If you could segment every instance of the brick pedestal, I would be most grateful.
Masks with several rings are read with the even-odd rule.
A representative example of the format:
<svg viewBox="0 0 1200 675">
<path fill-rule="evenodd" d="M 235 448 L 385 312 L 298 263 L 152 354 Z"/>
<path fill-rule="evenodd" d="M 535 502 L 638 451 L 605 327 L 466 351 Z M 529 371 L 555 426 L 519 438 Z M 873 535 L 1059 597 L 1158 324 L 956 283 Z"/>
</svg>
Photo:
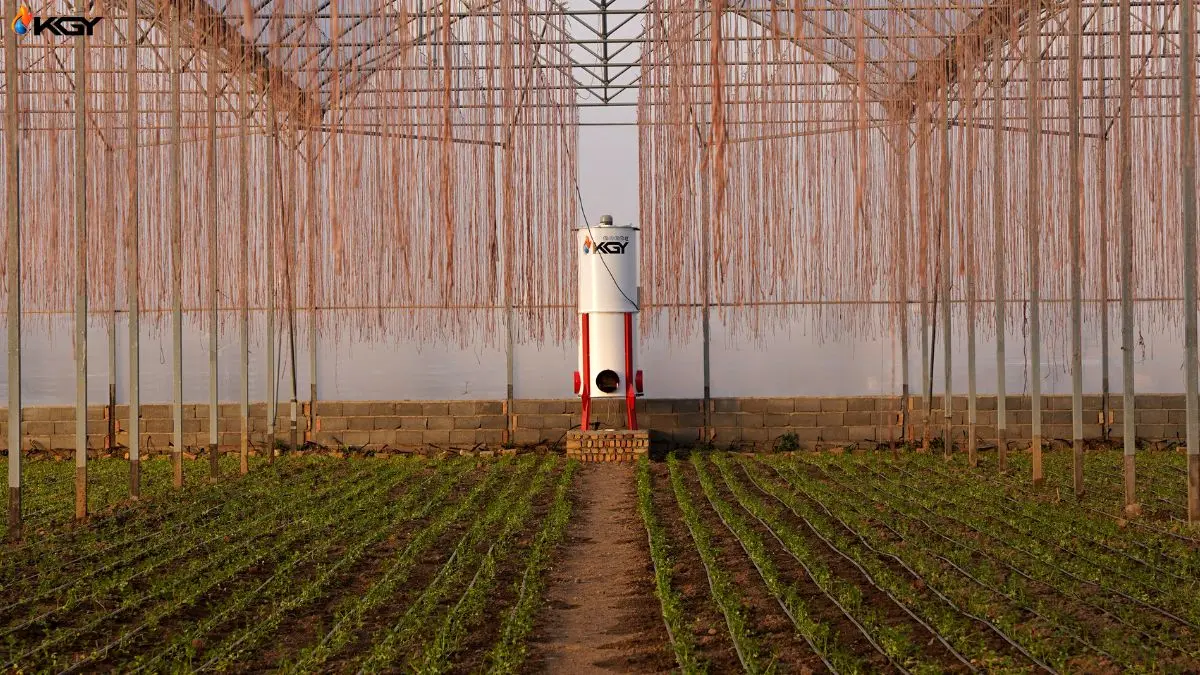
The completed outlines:
<svg viewBox="0 0 1200 675">
<path fill-rule="evenodd" d="M 649 430 L 599 430 L 597 431 L 571 431 L 566 438 L 566 450 L 568 458 L 591 462 L 634 461 L 640 456 L 648 454 L 650 446 Z"/>
</svg>

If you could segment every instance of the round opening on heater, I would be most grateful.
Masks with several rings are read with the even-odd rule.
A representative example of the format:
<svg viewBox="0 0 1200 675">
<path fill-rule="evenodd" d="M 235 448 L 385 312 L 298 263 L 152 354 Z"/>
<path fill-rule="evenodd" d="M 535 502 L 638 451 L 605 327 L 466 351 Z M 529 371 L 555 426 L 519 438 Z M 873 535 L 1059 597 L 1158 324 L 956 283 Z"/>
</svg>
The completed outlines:
<svg viewBox="0 0 1200 675">
<path fill-rule="evenodd" d="M 597 374 L 596 379 L 596 385 L 603 393 L 612 393 L 618 390 L 620 379 L 618 374 L 611 370 L 606 369 Z"/>
</svg>

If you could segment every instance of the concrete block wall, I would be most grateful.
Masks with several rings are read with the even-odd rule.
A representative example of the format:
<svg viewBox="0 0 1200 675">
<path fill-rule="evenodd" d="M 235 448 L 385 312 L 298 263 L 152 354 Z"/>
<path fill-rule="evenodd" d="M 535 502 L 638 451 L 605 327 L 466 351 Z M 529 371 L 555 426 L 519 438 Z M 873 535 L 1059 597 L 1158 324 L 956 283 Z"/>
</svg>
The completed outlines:
<svg viewBox="0 0 1200 675">
<path fill-rule="evenodd" d="M 44 450 L 75 449 L 75 408 L 71 406 L 26 407 L 23 412 L 22 447 L 27 450 L 34 448 Z M 165 404 L 149 404 L 141 406 L 141 449 L 150 454 L 169 449 L 173 435 L 173 406 Z M 183 409 L 184 447 L 193 449 L 206 448 L 209 440 L 209 412 L 207 404 L 184 404 Z M 240 447 L 242 423 L 239 403 L 219 404 L 219 446 Z M 106 448 L 110 412 L 107 406 L 88 406 L 88 448 L 98 450 Z M 249 411 L 249 428 L 252 445 L 261 446 L 266 443 L 267 419 L 265 403 L 253 403 Z M 116 444 L 123 447 L 128 445 L 129 409 L 128 405 L 117 405 L 114 410 L 116 422 Z M 276 431 L 277 438 L 287 442 L 290 420 L 290 404 L 284 403 L 279 406 Z M 0 409 L 0 448 L 7 448 L 7 409 Z M 307 430 L 306 407 L 298 409 L 298 430 L 301 435 Z"/>
<path fill-rule="evenodd" d="M 434 445 L 445 447 L 473 447 L 477 445 L 498 446 L 504 442 L 508 423 L 505 401 L 397 401 L 347 402 L 318 402 L 316 429 L 313 440 L 320 445 L 329 446 L 416 448 Z"/>
<path fill-rule="evenodd" d="M 510 411 L 505 401 L 318 401 L 315 428 L 309 431 L 307 405 L 298 410 L 298 428 L 303 437 L 325 446 L 414 448 L 496 446 L 508 442 L 517 444 L 558 443 L 581 423 L 578 400 L 515 400 Z M 883 442 L 900 437 L 900 398 L 864 396 L 856 397 L 721 398 L 710 401 L 712 441 L 719 446 L 769 447 L 784 434 L 793 434 L 803 447 L 818 443 Z M 704 416 L 702 399 L 641 399 L 637 403 L 639 427 L 651 430 L 655 444 L 692 445 L 701 440 Z M 1150 440 L 1181 440 L 1185 434 L 1183 395 L 1137 395 L 1136 404 L 1137 437 Z M 23 447 L 56 450 L 74 449 L 74 407 L 28 407 L 24 412 Z M 173 428 L 170 405 L 155 404 L 142 406 L 142 447 L 149 453 L 169 448 Z M 1043 438 L 1071 438 L 1071 397 L 1055 395 L 1043 397 Z M 184 446 L 199 449 L 207 446 L 208 409 L 203 403 L 184 406 Z M 1007 397 L 1008 438 L 1013 441 L 1028 440 L 1031 427 L 1030 401 L 1026 396 Z M 240 444 L 241 421 L 238 403 L 220 405 L 220 445 L 232 449 Z M 595 400 L 592 419 L 603 428 L 625 428 L 624 400 Z M 990 442 L 995 435 L 996 397 L 978 397 L 978 434 L 982 443 Z M 88 409 L 89 448 L 105 448 L 108 410 L 101 405 Z M 1101 396 L 1089 395 L 1084 398 L 1085 438 L 1100 437 Z M 266 442 L 265 403 L 250 406 L 250 440 L 257 448 Z M 920 439 L 925 411 L 920 397 L 909 399 L 908 438 Z M 955 437 L 961 441 L 966 435 L 967 397 L 954 396 L 951 405 Z M 939 437 L 944 424 L 941 397 L 932 398 L 929 435 Z M 1123 436 L 1121 397 L 1110 398 L 1112 436 Z M 284 402 L 279 408 L 276 439 L 287 442 L 290 407 Z M 117 405 L 118 445 L 127 445 L 128 407 Z M 7 440 L 6 411 L 0 411 L 0 449 Z"/>
</svg>

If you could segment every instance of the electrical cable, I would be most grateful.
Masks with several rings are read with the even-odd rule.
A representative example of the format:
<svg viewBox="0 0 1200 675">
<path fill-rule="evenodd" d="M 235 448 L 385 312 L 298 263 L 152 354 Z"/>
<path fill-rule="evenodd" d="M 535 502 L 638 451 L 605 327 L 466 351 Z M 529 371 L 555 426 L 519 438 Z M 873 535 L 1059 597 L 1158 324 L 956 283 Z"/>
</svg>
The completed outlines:
<svg viewBox="0 0 1200 675">
<path fill-rule="evenodd" d="M 603 256 L 597 251 L 596 255 L 599 255 L 601 262 L 613 283 L 627 302 L 634 307 L 634 311 L 640 312 L 640 304 L 628 296 L 616 279 Z M 587 215 L 583 203 L 580 186 L 577 177 L 573 178 L 577 200 L 589 237 L 594 241 L 590 220 Z M 570 149 L 567 145 L 564 137 L 564 147 L 568 155 L 571 155 Z"/>
</svg>

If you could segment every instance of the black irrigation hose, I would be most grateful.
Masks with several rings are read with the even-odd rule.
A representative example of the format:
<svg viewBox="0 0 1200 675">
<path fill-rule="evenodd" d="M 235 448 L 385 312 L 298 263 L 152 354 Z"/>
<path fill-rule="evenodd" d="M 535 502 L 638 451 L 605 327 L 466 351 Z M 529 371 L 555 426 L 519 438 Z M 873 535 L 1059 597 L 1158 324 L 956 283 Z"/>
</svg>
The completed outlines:
<svg viewBox="0 0 1200 675">
<path fill-rule="evenodd" d="M 25 597 L 0 610 L 0 616 L 19 606 L 45 598 L 54 593 L 98 574 L 123 565 L 133 559 L 153 554 L 174 541 L 170 536 L 165 536 L 161 542 L 147 550 L 137 549 L 127 556 L 90 571 L 84 575 L 73 578 L 56 587 L 32 596 Z M 263 520 L 271 515 L 267 514 L 230 532 L 216 532 L 209 538 L 196 544 L 196 546 L 202 546 L 219 538 L 243 531 L 252 524 Z M 10 634 L 15 630 L 24 629 L 51 614 L 44 614 L 39 617 L 35 617 L 16 627 L 4 627 L 0 636 Z M 135 579 L 155 571 L 170 560 L 162 559 L 128 579 Z M 131 544 L 151 536 L 160 536 L 164 533 L 156 531 L 137 537 Z M 337 486 L 330 486 L 319 497 L 333 492 Z M 202 515 L 226 505 L 222 504 L 206 510 Z M 197 518 L 189 518 L 181 524 L 193 523 Z M 283 510 L 282 505 L 270 513 L 274 514 Z M 105 553 L 112 549 L 110 545 L 98 553 Z M 360 470 L 355 476 L 365 475 L 365 470 Z M 187 529 L 190 534 L 196 529 Z M 78 559 L 83 559 L 88 556 L 82 556 Z M 35 574 L 24 579 L 32 578 Z"/>
<path fill-rule="evenodd" d="M 1186 504 L 1174 501 L 1167 497 L 1162 493 L 1146 487 L 1141 490 L 1146 496 L 1151 497 L 1157 502 L 1161 503 L 1174 510 L 1186 512 L 1187 508 Z M 1122 478 L 1121 474 L 1105 472 L 1101 470 L 1093 469 L 1092 471 L 1099 474 L 1103 477 L 1114 478 Z M 1182 524 L 1187 524 L 1188 521 L 1173 514 L 1167 514 L 1171 522 Z"/>
<path fill-rule="evenodd" d="M 1200 546 L 1200 538 L 1183 535 L 1135 518 L 1126 518 L 1092 507 L 1082 504 L 1077 504 L 1076 507 L 1114 521 L 1124 520 L 1133 527 L 1155 534 L 1169 537 L 1188 544 Z M 1037 497 L 1015 483 L 1004 483 L 1009 487 L 1019 491 L 1023 495 L 1027 497 Z"/>
<path fill-rule="evenodd" d="M 34 547 L 54 542 L 78 531 L 71 529 L 64 529 L 56 533 L 39 539 L 26 541 L 20 545 L 5 549 L 0 548 L 0 552 L 9 555 L 22 552 Z M 177 512 L 196 505 L 198 497 L 203 496 L 205 489 L 210 488 L 215 484 L 203 484 L 200 491 L 188 493 L 189 500 L 177 503 L 166 509 L 152 512 L 156 520 L 163 520 Z M 133 522 L 124 524 L 118 527 L 113 534 L 124 533 L 135 525 L 145 525 L 137 520 Z M 122 542 L 115 542 L 101 551 L 102 553 L 122 544 Z M 301 470 L 309 467 L 300 467 L 302 469 L 279 477 L 286 478 L 293 474 L 301 474 Z M 144 496 L 138 504 L 144 504 L 156 498 L 148 498 Z M 134 543 L 141 540 L 144 536 L 129 542 Z M 30 579 L 31 575 L 18 580 L 23 581 Z M 231 482 L 223 479 L 222 483 Z M 283 464 L 275 464 L 277 468 Z M 241 477 L 234 477 L 234 481 Z M 276 470 L 275 473 L 282 473 Z M 95 528 L 101 530 L 104 528 Z"/>
<path fill-rule="evenodd" d="M 809 501 L 825 512 L 827 516 L 838 523 L 848 532 L 857 538 L 861 544 L 877 556 L 890 558 L 899 565 L 915 579 L 921 582 L 940 599 L 955 611 L 987 627 L 1008 644 L 1033 663 L 1048 672 L 1057 674 L 1056 670 L 1031 653 L 992 622 L 963 608 L 946 596 L 926 580 L 924 576 L 914 570 L 904 561 L 894 554 L 879 550 L 867 541 L 863 535 L 851 527 L 842 519 L 833 513 L 819 500 L 813 498 L 801 488 L 798 488 Z M 793 487 L 798 487 L 781 474 L 776 467 L 770 467 L 784 483 Z"/>
<path fill-rule="evenodd" d="M 115 549 L 127 549 L 149 538 L 163 536 L 163 531 L 151 528 L 148 532 L 110 543 L 97 551 L 82 555 L 56 565 L 60 569 L 107 554 Z M 192 499 L 177 504 L 168 509 L 153 512 L 156 522 L 168 521 L 170 517 L 181 511 L 187 511 L 201 504 L 196 498 L 203 493 L 195 493 Z M 228 506 L 228 502 L 222 502 L 202 511 L 191 511 L 188 517 L 175 523 L 178 530 L 199 521 L 215 510 Z M 148 552 L 139 548 L 135 548 L 126 556 L 105 566 L 103 570 L 143 555 Z M 112 534 L 122 534 L 132 530 L 135 526 L 146 526 L 138 519 L 122 525 Z M 50 542 L 72 532 L 64 531 L 50 537 L 26 544 L 23 549 L 29 547 Z M 40 572 L 34 572 L 12 581 L 7 585 L 14 585 L 26 583 L 39 576 Z M 24 598 L 8 608 L 0 609 L 0 616 L 4 616 L 7 609 L 26 602 L 29 598 Z M 93 575 L 99 570 L 93 570 L 84 577 L 78 577 L 67 583 L 73 583 L 82 578 Z M 42 555 L 53 555 L 57 549 L 52 548 Z M 303 475 L 300 471 L 294 474 Z"/>
<path fill-rule="evenodd" d="M 436 505 L 441 507 L 443 512 L 452 508 L 446 504 L 446 496 L 463 478 L 463 474 L 469 473 L 464 465 L 452 466 L 447 470 L 443 464 L 433 473 L 409 488 L 399 500 L 392 502 L 398 509 L 392 517 L 386 516 L 376 530 L 359 533 L 360 539 L 348 543 L 347 548 L 325 572 L 324 580 L 328 581 L 339 566 L 345 563 L 346 558 L 355 546 L 362 545 L 358 557 L 366 555 L 368 547 L 373 546 L 383 540 L 387 532 L 405 523 L 417 523 L 428 517 Z M 245 632 L 233 643 L 220 645 L 220 651 L 196 671 L 207 670 L 214 662 L 226 658 L 225 654 L 256 637 L 252 632 Z M 253 606 L 236 607 L 236 603 L 231 603 L 215 619 L 211 617 L 205 620 L 212 624 L 205 629 L 206 633 L 227 620 L 222 618 L 233 612 L 244 612 Z M 171 654 L 179 645 L 169 645 L 166 649 L 159 652 L 154 660 L 132 672 L 140 672 L 148 669 Z M 277 571 L 248 595 L 252 598 L 279 576 Z M 269 618 L 278 617 L 283 610 L 277 607 Z"/>
<path fill-rule="evenodd" d="M 46 650 L 66 639 L 76 639 L 119 614 L 127 610 L 140 608 L 145 603 L 156 596 L 160 596 L 170 589 L 161 589 L 148 591 L 102 616 L 55 638 L 44 639 L 41 643 L 5 664 L 4 668 L 12 667 L 25 658 Z M 246 542 L 221 551 L 221 555 L 217 555 L 194 571 L 189 580 L 193 579 L 215 567 L 219 569 L 221 564 L 232 560 L 235 564 L 240 558 L 230 557 L 235 554 L 246 555 L 246 551 L 252 547 L 253 539 Z M 95 651 L 81 661 L 73 664 L 63 673 L 69 673 L 101 658 L 107 657 L 107 652 Z M 266 536 L 287 530 L 288 524 L 284 524 L 262 533 Z M 282 545 L 277 545 L 268 552 L 280 551 L 289 543 L 287 539 Z M 228 579 L 218 579 L 215 583 L 205 587 L 205 591 L 218 584 L 223 583 Z M 110 643 L 106 650 L 116 643 Z"/>
<path fill-rule="evenodd" d="M 1065 597 L 1071 595 L 1047 581 L 1037 579 L 1006 561 L 944 534 L 923 518 L 905 513 L 892 505 L 892 510 L 921 525 L 932 533 L 944 539 L 953 546 L 962 548 L 1004 567 L 1030 582 L 1044 586 Z M 983 531 L 971 524 L 950 515 L 939 513 L 905 495 L 895 495 L 879 490 L 883 494 L 908 503 L 937 517 L 954 523 L 957 527 L 977 533 L 1000 542 L 999 537 Z M 1078 600 L 1080 604 L 1127 627 L 1153 641 L 1157 640 L 1129 622 L 1088 601 Z M 1028 557 L 1060 573 L 1065 574 L 1083 583 L 1099 586 L 1099 584 L 1085 580 L 1054 564 L 1046 561 L 1025 550 L 1011 544 L 1007 544 Z M 902 489 L 904 487 L 873 471 L 877 477 Z"/>
<path fill-rule="evenodd" d="M 518 520 L 526 520 L 532 512 L 534 499 L 544 491 L 553 469 L 552 462 L 546 458 L 530 462 L 527 467 L 519 466 L 517 478 L 510 482 L 485 511 L 461 536 L 449 556 L 426 586 L 397 620 L 376 630 L 373 638 L 374 648 L 358 659 L 356 673 L 374 672 L 378 668 L 374 662 L 403 647 L 394 645 L 392 638 L 399 640 L 414 636 L 411 621 L 422 621 L 431 618 L 444 601 L 448 601 L 450 593 L 462 559 L 466 556 L 466 562 L 461 564 L 462 571 L 466 572 L 477 558 L 481 566 L 488 553 L 475 554 L 475 548 L 484 538 L 492 537 L 493 541 L 498 541 L 507 536 L 509 522 L 515 513 Z M 512 502 L 515 497 L 521 497 L 507 512 L 497 506 Z M 492 532 L 498 526 L 500 531 Z"/>
<path fill-rule="evenodd" d="M 1044 586 L 1065 597 L 1071 596 L 1048 582 L 1036 579 L 1009 563 L 972 546 L 963 543 L 940 532 L 924 519 L 904 513 L 895 507 L 888 507 L 897 513 L 920 524 L 931 533 L 945 540 L 953 546 L 964 549 L 1004 567 L 1030 582 Z M 1160 641 L 1131 623 L 1092 603 L 1077 599 L 1078 603 L 1138 633 L 1149 640 L 1176 651 L 1180 650 Z M 1016 604 L 1022 609 L 1044 620 L 1058 625 L 1070 636 L 1088 648 L 1115 662 L 1121 661 L 1057 621 L 1043 615 L 1030 607 Z M 952 561 L 938 554 L 932 554 L 985 588 L 1017 604 L 1015 599 L 1003 591 L 974 577 Z M 965 529 L 972 530 L 993 539 L 997 538 L 989 535 L 970 525 L 955 518 L 939 514 L 908 498 L 901 496 L 892 497 L 908 501 L 938 517 L 945 518 Z M 1042 560 L 1023 550 L 1017 549 L 1053 569 L 1066 573 L 1066 571 Z"/>
<path fill-rule="evenodd" d="M 1175 502 L 1165 496 L 1163 492 L 1153 489 L 1150 485 L 1145 485 L 1140 490 L 1154 497 L 1167 504 L 1186 511 L 1186 504 L 1182 502 Z M 1124 477 L 1123 473 L 1112 472 L 1105 469 L 1092 466 L 1087 471 L 1094 475 L 1098 475 L 1103 478 L 1115 479 L 1123 481 Z M 1148 471 L 1143 471 L 1142 475 L 1144 478 Z"/>
<path fill-rule="evenodd" d="M 754 672 L 749 666 L 739 641 L 733 637 L 733 628 L 730 624 L 728 615 L 726 615 L 722 607 L 722 614 L 724 618 L 731 637 L 730 641 L 733 645 L 744 672 Z M 710 593 L 715 602 L 718 595 L 713 582 L 713 575 L 704 556 L 697 554 L 705 571 L 705 575 L 710 589 Z M 694 543 L 699 549 L 699 541 L 694 530 L 691 525 L 688 518 L 684 517 L 682 519 Z M 678 493 L 676 493 L 676 500 L 678 504 Z M 683 510 L 682 505 L 680 505 L 681 513 Z"/>
<path fill-rule="evenodd" d="M 124 630 L 117 638 L 106 645 L 90 653 L 85 659 L 75 662 L 69 667 L 61 671 L 60 675 L 76 672 L 88 665 L 108 657 L 109 652 L 153 625 L 163 617 L 154 619 L 144 620 L 135 627 Z M 355 499 L 364 498 L 375 490 L 379 490 L 378 494 L 385 495 L 411 475 L 406 471 L 377 482 L 369 484 L 352 492 L 343 492 L 334 503 L 342 509 L 355 504 Z M 282 545 L 277 544 L 266 551 L 264 555 L 270 556 L 283 553 L 287 546 L 304 544 L 308 559 L 323 546 L 330 547 L 335 543 L 318 539 L 304 539 L 309 535 L 316 535 L 320 521 L 310 524 L 290 540 L 285 539 Z M 208 594 L 213 588 L 222 584 L 224 580 L 219 580 L 214 584 L 208 584 L 196 598 L 200 598 Z M 286 523 L 268 533 L 271 534 L 285 529 L 292 523 Z M 233 571 L 234 576 L 247 566 L 248 560 Z M 110 618 L 124 609 L 119 608 L 114 612 L 100 619 Z M 164 615 L 171 616 L 178 611 L 178 607 Z M 238 548 L 248 548 L 252 542 L 247 542 Z M 147 593 L 141 598 L 144 600 L 155 594 Z M 260 585 L 259 590 L 269 582 L 270 578 Z M 303 561 L 307 558 L 297 557 L 296 562 Z M 98 622 L 94 622 L 88 626 L 93 626 Z M 277 575 L 277 570 L 271 578 Z"/>
<path fill-rule="evenodd" d="M 982 513 L 983 517 L 987 518 L 1024 536 L 1052 547 L 1069 556 L 1080 558 L 1098 568 L 1104 567 L 1081 553 L 1069 551 L 1059 544 L 1023 531 L 1017 526 L 989 513 Z M 1110 547 L 1098 541 L 1093 541 L 1095 545 L 1107 549 L 1114 555 L 1123 556 L 1130 560 L 1148 567 L 1150 571 L 1164 573 L 1181 581 L 1187 581 L 1181 577 L 1118 550 Z M 1116 573 L 1132 582 L 1146 586 L 1160 592 L 1164 590 L 1156 586 L 1130 577 L 1117 569 Z M 1035 518 L 1011 509 L 1000 507 L 1008 512 L 1039 525 L 1043 524 Z M 898 466 L 892 464 L 893 469 L 906 476 L 920 481 L 921 477 Z M 962 507 L 960 503 L 938 496 L 937 499 L 943 503 L 953 506 Z M 946 476 L 938 472 L 922 467 L 922 470 L 934 476 Z M 903 488 L 899 483 L 886 478 L 886 481 L 898 487 Z"/>
<path fill-rule="evenodd" d="M 193 548 L 201 547 L 218 539 L 235 535 L 242 532 L 279 514 L 283 509 L 282 505 L 266 514 L 264 514 L 253 520 L 242 524 L 234 530 L 227 532 L 215 532 L 208 538 L 194 544 Z M 42 614 L 27 618 L 21 623 L 4 627 L 0 632 L 0 639 L 36 624 L 62 611 L 62 606 L 57 606 Z M 172 561 L 168 559 L 162 559 L 143 570 L 137 572 L 125 581 L 130 581 L 150 574 Z M 100 591 L 94 591 L 90 596 L 76 602 L 92 599 Z M 314 498 L 318 498 L 333 491 L 332 486 L 331 489 Z M 265 531 L 271 533 L 279 529 Z M 240 547 L 249 545 L 248 541 Z"/>
<path fill-rule="evenodd" d="M 990 476 L 984 474 L 984 479 L 994 485 L 1005 488 L 1011 488 L 1020 492 L 1026 496 L 1030 494 L 1020 490 L 1016 485 L 1006 482 L 998 482 Z M 953 473 L 946 473 L 938 470 L 934 467 L 925 466 L 923 469 L 937 475 L 954 479 L 961 479 Z M 1010 504 L 1021 505 L 1023 502 L 1004 492 L 1000 492 L 999 497 Z M 1141 541 L 1132 540 L 1128 542 L 1150 554 L 1157 554 L 1151 548 Z M 1087 510 L 1092 513 L 1104 516 L 1078 502 L 1074 505 L 1079 508 Z M 1135 560 L 1141 560 L 1127 553 L 1121 552 L 1125 555 Z M 1019 511 L 1012 509 L 1003 509 L 1011 513 L 1020 513 Z M 894 466 L 894 462 L 888 462 L 889 465 Z M 1153 563 L 1146 562 L 1143 564 L 1153 565 Z M 1187 581 L 1182 577 L 1176 577 L 1182 580 Z M 1029 516 L 1023 516 L 1029 519 L 1033 518 Z M 1101 543 L 1102 546 L 1109 547 Z"/>
<path fill-rule="evenodd" d="M 654 559 L 653 552 L 654 546 L 651 532 L 649 518 L 657 518 L 651 509 L 653 506 L 652 501 L 648 500 L 648 506 L 643 516 L 647 539 L 648 549 L 651 553 L 651 563 L 657 574 L 657 564 Z M 674 646 L 678 643 L 664 612 L 660 612 L 660 615 L 672 646 L 672 651 L 674 652 Z M 648 467 L 646 467 L 647 477 L 647 483 L 649 486 L 650 479 Z M 664 599 L 660 598 L 660 605 Z"/>
<path fill-rule="evenodd" d="M 150 555 L 172 544 L 174 539 L 182 533 L 187 522 L 182 522 L 170 531 L 151 531 L 134 539 L 124 547 L 128 554 L 101 566 L 90 568 L 86 572 L 70 578 L 55 587 L 39 592 L 35 595 L 26 595 L 6 606 L 0 608 L 0 616 L 8 616 L 11 611 L 23 605 L 39 601 L 80 582 L 117 568 L 127 566 L 131 561 Z M 111 546 L 104 549 L 57 565 L 56 567 L 63 568 L 77 563 L 81 561 L 111 551 Z M 134 547 L 128 546 L 155 536 L 160 540 L 148 547 Z M 40 574 L 35 572 L 13 583 L 29 582 Z M 222 506 L 217 504 L 201 513 L 201 518 Z"/>
<path fill-rule="evenodd" d="M 341 634 L 352 633 L 355 628 L 349 628 L 343 633 L 339 633 L 348 622 L 354 623 L 379 603 L 375 598 L 390 595 L 392 590 L 406 583 L 419 557 L 448 535 L 453 525 L 466 519 L 470 523 L 473 515 L 486 513 L 489 498 L 497 493 L 497 482 L 519 476 L 520 469 L 510 470 L 513 465 L 504 465 L 499 469 L 492 469 L 455 504 L 452 510 L 442 512 L 392 556 L 366 592 L 335 612 L 334 621 L 329 628 L 318 631 L 320 640 L 306 647 L 280 670 L 289 673 L 318 671 L 328 658 L 342 649 L 336 645 L 329 651 L 326 647 Z M 319 654 L 324 649 L 325 655 Z"/>
<path fill-rule="evenodd" d="M 1090 543 L 1117 556 L 1123 557 L 1144 567 L 1154 573 L 1160 573 L 1181 582 L 1188 582 L 1188 579 L 1169 570 L 1135 556 L 1125 551 L 1108 545 L 1101 541 L 1094 540 Z M 1043 524 L 1038 519 L 1019 510 L 998 504 L 1000 509 L 1015 516 L 1039 525 Z M 933 467 L 922 466 L 921 470 L 938 477 L 955 479 L 956 477 L 951 474 L 940 471 Z M 1021 504 L 1017 500 L 1005 494 L 1000 494 L 1003 500 L 1013 504 Z M 1140 542 L 1132 542 L 1148 552 L 1151 550 Z M 892 467 L 896 464 L 889 463 Z"/>
<path fill-rule="evenodd" d="M 15 666 L 18 661 L 54 645 L 68 638 L 74 639 L 123 611 L 139 607 L 147 600 L 170 589 L 150 590 L 136 598 L 136 604 L 123 603 L 121 607 L 81 627 L 76 628 L 56 638 L 48 638 L 33 648 L 4 664 L 0 668 Z M 209 559 L 198 568 L 193 570 L 188 580 L 195 578 L 209 569 L 227 559 L 229 555 L 252 547 L 255 541 L 251 539 L 213 554 L 213 559 Z M 357 488 L 352 492 L 344 492 L 331 503 L 337 504 L 346 503 L 376 487 L 382 487 L 382 480 L 379 486 L 368 484 Z M 292 523 L 288 522 L 258 533 L 265 536 L 273 535 L 290 527 Z M 75 669 L 95 659 L 98 654 L 94 652 L 88 660 L 75 663 L 70 669 Z M 276 514 L 276 510 L 269 514 L 261 516 L 251 523 L 259 523 Z M 315 526 L 311 526 L 296 535 L 297 539 L 311 532 Z"/>
<path fill-rule="evenodd" d="M 1177 622 L 1194 630 L 1200 631 L 1200 627 L 1188 620 L 1178 616 L 1166 609 L 1139 599 L 1120 590 L 1106 585 L 1098 581 L 1094 582 L 1083 578 L 1072 572 L 1052 563 L 1042 561 L 1047 565 L 1068 576 L 1082 583 L 1094 585 L 1104 590 Z M 1103 570 L 1103 566 L 1082 555 L 1068 551 L 1059 545 L 1045 541 L 1038 537 L 1023 533 L 1016 527 L 992 516 L 984 515 L 1003 524 L 1026 537 L 1045 543 L 1071 556 L 1078 557 Z M 953 516 L 940 514 L 920 504 L 916 504 L 921 508 L 935 515 L 958 523 L 966 528 L 978 531 L 977 528 Z M 1029 556 L 1040 560 L 1036 555 L 1010 542 L 1009 546 Z M 868 467 L 869 471 L 886 481 L 902 488 L 899 484 L 892 480 Z M 1161 588 L 1142 582 L 1138 582 L 1157 591 L 1162 592 Z"/>
<path fill-rule="evenodd" d="M 764 490 L 749 472 L 744 463 L 737 462 L 743 473 L 758 492 L 773 499 L 801 519 L 810 530 L 828 547 L 856 568 L 873 587 L 882 592 L 898 607 L 933 636 L 958 660 L 974 673 L 979 671 L 967 658 L 951 645 L 938 631 L 896 598 L 892 593 L 878 584 L 870 573 L 855 560 L 830 542 L 813 527 L 810 521 L 802 516 L 776 496 Z M 773 529 L 762 523 L 782 545 L 783 543 Z M 723 473 L 723 477 L 728 483 L 728 478 Z"/>
<path fill-rule="evenodd" d="M 753 557 L 743 541 L 736 533 L 716 507 L 710 495 L 702 489 L 711 508 L 731 535 L 739 544 L 763 581 L 766 586 L 766 576 L 758 563 Z M 818 586 L 821 591 L 832 601 L 863 634 L 870 644 L 895 667 L 905 673 L 909 672 L 891 659 L 863 628 L 841 605 L 837 600 Z M 814 578 L 808 568 L 788 549 L 774 532 L 756 515 L 750 512 L 739 500 L 737 505 L 754 517 L 764 526 L 788 553 L 800 563 L 809 577 Z M 801 636 L 826 667 L 833 673 L 838 674 L 839 672 L 809 637 L 801 632 Z M 781 609 L 798 629 L 800 624 L 790 610 L 779 596 L 772 593 L 772 597 L 776 600 Z"/>
</svg>

